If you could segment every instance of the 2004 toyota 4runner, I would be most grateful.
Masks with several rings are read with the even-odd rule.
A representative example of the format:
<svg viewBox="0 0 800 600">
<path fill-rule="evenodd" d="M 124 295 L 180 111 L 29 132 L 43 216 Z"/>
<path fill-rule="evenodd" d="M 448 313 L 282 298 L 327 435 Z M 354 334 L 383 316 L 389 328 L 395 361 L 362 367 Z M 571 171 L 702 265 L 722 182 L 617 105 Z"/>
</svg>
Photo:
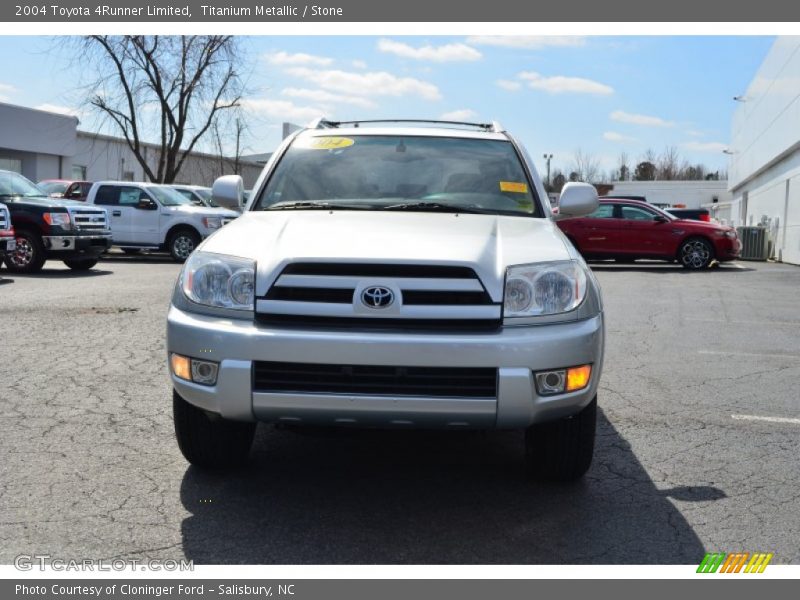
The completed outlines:
<svg viewBox="0 0 800 600">
<path fill-rule="evenodd" d="M 287 139 L 264 168 L 242 216 L 204 241 L 186 262 L 176 285 L 168 317 L 167 344 L 177 440 L 184 455 L 194 465 L 211 468 L 233 467 L 247 459 L 257 421 L 338 426 L 421 428 L 525 428 L 526 473 L 533 479 L 576 479 L 590 466 L 594 445 L 597 389 L 602 367 L 604 327 L 599 285 L 578 253 L 556 226 L 545 191 L 526 150 L 498 125 L 431 122 L 333 122 L 321 120 Z M 561 194 L 559 217 L 586 215 L 597 208 L 597 192 L 588 184 L 568 183 Z M 237 206 L 244 188 L 238 176 L 225 176 L 214 182 L 213 197 L 221 206 Z"/>
</svg>

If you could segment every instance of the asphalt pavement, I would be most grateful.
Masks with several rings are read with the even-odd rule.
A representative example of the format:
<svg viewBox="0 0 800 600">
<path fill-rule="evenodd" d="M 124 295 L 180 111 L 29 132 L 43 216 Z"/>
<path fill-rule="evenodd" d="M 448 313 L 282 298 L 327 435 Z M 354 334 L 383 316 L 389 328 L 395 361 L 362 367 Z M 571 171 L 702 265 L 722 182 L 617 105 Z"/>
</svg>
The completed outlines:
<svg viewBox="0 0 800 600">
<path fill-rule="evenodd" d="M 774 563 L 800 563 L 800 461 L 800 386 L 800 266 L 741 262 L 691 274 L 675 265 L 594 263 L 603 290 L 607 322 L 606 360 L 599 395 L 599 427 L 595 461 L 582 482 L 565 485 L 528 483 L 522 476 L 522 435 L 518 432 L 410 432 L 287 430 L 261 424 L 248 467 L 226 475 L 207 474 L 188 466 L 178 451 L 173 433 L 164 337 L 166 309 L 179 266 L 162 257 L 114 255 L 86 274 L 75 273 L 52 261 L 40 275 L 22 276 L 0 271 L 0 277 L 13 280 L 0 288 L 0 563 L 9 564 L 20 554 L 47 554 L 65 559 L 102 558 L 193 559 L 197 564 L 398 563 L 545 563 L 699 563 L 706 551 L 774 552 Z"/>
</svg>

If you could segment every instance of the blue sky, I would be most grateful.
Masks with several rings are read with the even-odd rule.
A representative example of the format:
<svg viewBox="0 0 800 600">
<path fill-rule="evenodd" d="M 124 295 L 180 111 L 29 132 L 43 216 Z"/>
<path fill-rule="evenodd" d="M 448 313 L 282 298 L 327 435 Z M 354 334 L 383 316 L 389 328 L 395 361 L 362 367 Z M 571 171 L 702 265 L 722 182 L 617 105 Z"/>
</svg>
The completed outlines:
<svg viewBox="0 0 800 600">
<path fill-rule="evenodd" d="M 594 156 L 604 169 L 614 168 L 619 152 L 626 152 L 634 165 L 648 147 L 658 152 L 672 145 L 691 163 L 702 163 L 714 169 L 727 167 L 725 149 L 729 137 L 734 95 L 743 94 L 773 42 L 772 36 L 622 37 L 533 36 L 525 37 L 294 36 L 242 37 L 246 58 L 244 69 L 250 93 L 245 102 L 250 128 L 248 152 L 271 152 L 280 140 L 280 123 L 285 120 L 303 124 L 319 113 L 337 119 L 367 118 L 454 118 L 458 120 L 498 120 L 523 142 L 543 170 L 542 153 L 553 153 L 553 167 L 569 171 L 576 149 Z M 0 76 L 0 101 L 78 113 L 86 130 L 94 123 L 75 88 L 91 74 L 92 64 L 81 64 L 55 49 L 53 38 L 0 36 L 4 67 Z"/>
</svg>

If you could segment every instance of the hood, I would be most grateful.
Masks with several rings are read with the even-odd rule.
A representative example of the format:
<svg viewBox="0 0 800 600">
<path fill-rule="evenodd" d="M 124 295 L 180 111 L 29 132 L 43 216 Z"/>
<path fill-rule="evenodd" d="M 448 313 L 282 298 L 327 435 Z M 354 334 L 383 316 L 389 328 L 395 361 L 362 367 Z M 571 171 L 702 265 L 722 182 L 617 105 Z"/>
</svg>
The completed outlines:
<svg viewBox="0 0 800 600">
<path fill-rule="evenodd" d="M 174 212 L 202 215 L 205 216 L 214 216 L 235 218 L 240 216 L 240 214 L 234 211 L 228 209 L 186 204 L 174 206 L 163 206 L 161 210 L 168 210 Z"/>
<path fill-rule="evenodd" d="M 47 207 L 61 207 L 65 208 L 74 207 L 86 207 L 95 208 L 91 205 L 87 205 L 84 201 L 65 200 L 43 195 L 41 196 L 0 196 L 0 201 L 7 203 L 11 202 L 22 203 L 27 203 Z"/>
<path fill-rule="evenodd" d="M 699 230 L 715 231 L 724 230 L 732 230 L 736 228 L 730 226 L 712 222 L 695 220 L 693 219 L 677 219 L 671 222 L 672 225 L 677 225 L 689 227 Z"/>
<path fill-rule="evenodd" d="M 501 298 L 506 268 L 510 265 L 570 259 L 571 255 L 562 235 L 550 219 L 485 215 L 372 211 L 293 211 L 247 212 L 205 241 L 200 248 L 204 251 L 250 258 L 257 261 L 257 295 L 264 295 L 287 262 L 376 262 L 467 266 L 474 269 L 493 298 Z"/>
</svg>

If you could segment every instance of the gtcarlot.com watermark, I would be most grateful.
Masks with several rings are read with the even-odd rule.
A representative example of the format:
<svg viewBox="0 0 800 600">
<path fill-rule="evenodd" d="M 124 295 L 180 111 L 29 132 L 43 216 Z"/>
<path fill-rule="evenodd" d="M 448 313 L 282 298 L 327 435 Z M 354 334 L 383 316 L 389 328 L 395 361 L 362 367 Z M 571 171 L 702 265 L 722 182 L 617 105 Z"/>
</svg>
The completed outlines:
<svg viewBox="0 0 800 600">
<path fill-rule="evenodd" d="M 111 559 L 67 559 L 44 554 L 22 554 L 15 557 L 14 565 L 17 570 L 24 571 L 38 570 L 43 571 L 47 570 L 56 571 L 74 571 L 78 572 L 85 571 L 158 571 L 194 571 L 194 565 L 192 560 L 162 560 L 148 559 L 144 560 L 115 558 Z"/>
</svg>

